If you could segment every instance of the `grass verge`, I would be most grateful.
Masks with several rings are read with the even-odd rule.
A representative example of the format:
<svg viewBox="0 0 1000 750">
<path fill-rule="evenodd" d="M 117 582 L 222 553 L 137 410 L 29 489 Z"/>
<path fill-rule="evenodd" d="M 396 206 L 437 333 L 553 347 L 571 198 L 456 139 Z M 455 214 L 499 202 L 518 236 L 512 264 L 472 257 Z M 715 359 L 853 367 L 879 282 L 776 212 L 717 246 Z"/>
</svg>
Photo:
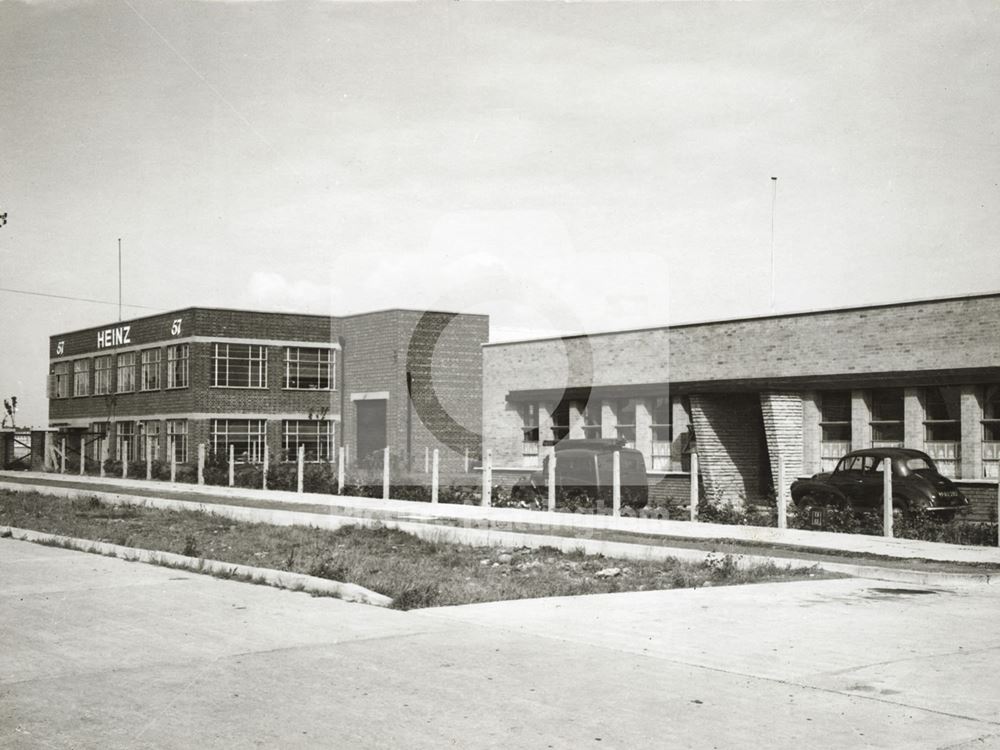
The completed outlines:
<svg viewBox="0 0 1000 750">
<path fill-rule="evenodd" d="M 69 500 L 25 492 L 0 491 L 0 524 L 95 541 L 297 573 L 359 585 L 391 597 L 395 608 L 407 609 L 513 599 L 736 584 L 827 576 L 817 569 L 763 564 L 743 567 L 733 555 L 713 555 L 703 562 L 621 560 L 550 549 L 471 547 L 425 540 L 394 529 L 350 526 L 335 530 L 239 522 L 196 511 L 173 511 L 137 506 L 104 505 L 95 498 Z"/>
</svg>

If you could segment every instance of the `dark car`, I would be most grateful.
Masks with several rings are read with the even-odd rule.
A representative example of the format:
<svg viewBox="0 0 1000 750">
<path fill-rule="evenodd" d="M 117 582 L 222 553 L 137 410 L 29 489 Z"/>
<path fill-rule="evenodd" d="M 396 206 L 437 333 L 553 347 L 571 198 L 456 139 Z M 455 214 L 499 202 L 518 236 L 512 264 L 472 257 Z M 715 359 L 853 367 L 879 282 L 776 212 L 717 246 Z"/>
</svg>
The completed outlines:
<svg viewBox="0 0 1000 750">
<path fill-rule="evenodd" d="M 859 511 L 881 510 L 883 506 L 883 467 L 888 461 L 892 468 L 892 500 L 894 511 L 903 514 L 919 512 L 927 512 L 943 520 L 951 519 L 956 512 L 968 506 L 969 502 L 952 480 L 942 476 L 931 458 L 921 451 L 902 448 L 874 448 L 850 452 L 840 460 L 833 472 L 819 473 L 808 479 L 796 480 L 791 487 L 792 498 L 798 508 L 806 509 L 821 506 L 832 506 Z"/>
<path fill-rule="evenodd" d="M 566 439 L 554 445 L 557 503 L 567 501 L 574 506 L 587 499 L 595 505 L 611 505 L 612 495 L 613 453 L 618 450 L 620 456 L 621 503 L 623 507 L 644 508 L 648 501 L 648 484 L 644 459 L 641 451 L 625 447 L 621 441 L 610 439 Z M 519 482 L 512 489 L 512 499 L 544 505 L 548 494 L 548 471 L 549 457 L 545 456 L 542 469 Z"/>
</svg>

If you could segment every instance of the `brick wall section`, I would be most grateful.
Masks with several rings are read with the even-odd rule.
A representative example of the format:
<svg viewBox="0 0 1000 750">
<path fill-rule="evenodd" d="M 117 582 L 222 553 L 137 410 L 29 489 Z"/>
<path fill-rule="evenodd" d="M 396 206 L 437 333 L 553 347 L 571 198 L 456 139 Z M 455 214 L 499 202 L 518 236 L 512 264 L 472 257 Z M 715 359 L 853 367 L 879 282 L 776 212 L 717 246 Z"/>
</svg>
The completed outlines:
<svg viewBox="0 0 1000 750">
<path fill-rule="evenodd" d="M 772 478 L 776 484 L 779 476 L 779 461 L 783 456 L 784 460 L 786 490 L 793 480 L 803 473 L 803 401 L 801 394 L 792 392 L 765 392 L 760 394 L 761 411 L 767 444 Z"/>
<path fill-rule="evenodd" d="M 711 501 L 724 500 L 740 506 L 744 501 L 757 502 L 763 499 L 763 489 L 771 478 L 762 475 L 761 458 L 766 449 L 764 433 L 759 402 L 755 396 L 742 394 L 720 394 L 700 395 L 691 395 L 691 408 L 697 442 L 700 472 L 706 496 Z"/>
</svg>

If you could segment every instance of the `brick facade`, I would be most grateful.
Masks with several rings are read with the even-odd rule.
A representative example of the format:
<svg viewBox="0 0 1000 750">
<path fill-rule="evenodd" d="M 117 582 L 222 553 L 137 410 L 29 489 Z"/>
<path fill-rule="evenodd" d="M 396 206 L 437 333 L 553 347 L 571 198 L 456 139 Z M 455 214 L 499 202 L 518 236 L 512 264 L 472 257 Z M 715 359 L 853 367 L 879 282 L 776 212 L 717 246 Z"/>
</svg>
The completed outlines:
<svg viewBox="0 0 1000 750">
<path fill-rule="evenodd" d="M 149 420 L 160 423 L 159 459 L 167 457 L 163 422 L 167 419 L 187 419 L 190 461 L 196 444 L 208 441 L 212 418 L 266 419 L 266 440 L 273 457 L 282 447 L 282 420 L 328 419 L 334 423 L 334 442 L 347 448 L 350 459 L 357 459 L 356 399 L 375 398 L 386 401 L 386 442 L 403 467 L 423 465 L 424 450 L 441 449 L 441 471 L 458 471 L 464 464 L 465 451 L 478 457 L 481 428 L 482 344 L 488 340 L 487 316 L 395 310 L 340 317 L 198 308 L 188 309 L 52 336 L 50 340 L 50 372 L 60 363 L 88 362 L 89 395 L 49 399 L 49 424 L 75 435 L 92 423 L 108 422 L 114 444 L 117 422 Z M 159 387 L 143 392 L 137 378 L 135 392 L 94 395 L 94 357 L 111 354 L 113 391 L 120 390 L 114 380 L 117 354 L 159 349 Z M 226 343 L 260 345 L 266 353 L 265 387 L 214 387 L 212 381 L 214 345 Z M 330 389 L 294 389 L 285 387 L 286 347 L 332 350 L 335 363 Z M 167 347 L 176 344 L 189 345 L 189 385 L 179 388 L 166 388 Z"/>
</svg>

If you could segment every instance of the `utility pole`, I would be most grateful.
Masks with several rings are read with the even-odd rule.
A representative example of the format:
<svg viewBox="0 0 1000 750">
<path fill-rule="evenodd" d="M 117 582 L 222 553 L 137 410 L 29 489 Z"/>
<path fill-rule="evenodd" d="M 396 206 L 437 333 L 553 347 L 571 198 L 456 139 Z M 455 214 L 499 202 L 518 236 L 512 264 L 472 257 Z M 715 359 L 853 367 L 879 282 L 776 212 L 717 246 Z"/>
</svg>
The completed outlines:
<svg viewBox="0 0 1000 750">
<path fill-rule="evenodd" d="M 772 186 L 772 205 L 771 228 L 770 261 L 770 311 L 774 314 L 775 302 L 775 277 L 774 254 L 775 224 L 775 210 L 776 202 L 777 176 L 771 176 Z"/>
</svg>

